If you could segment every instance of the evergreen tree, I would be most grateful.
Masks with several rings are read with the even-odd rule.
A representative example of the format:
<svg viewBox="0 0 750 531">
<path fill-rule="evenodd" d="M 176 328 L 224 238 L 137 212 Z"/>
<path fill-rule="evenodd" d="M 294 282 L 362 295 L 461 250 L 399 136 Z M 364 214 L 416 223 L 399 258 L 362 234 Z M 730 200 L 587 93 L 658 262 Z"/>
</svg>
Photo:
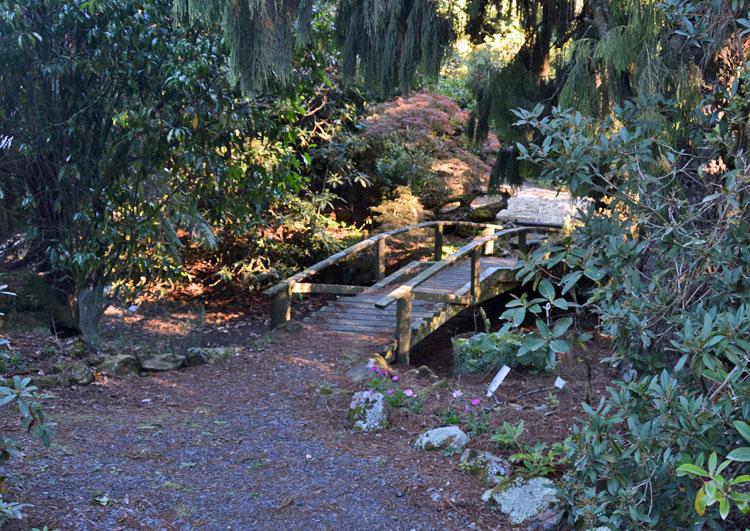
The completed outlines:
<svg viewBox="0 0 750 531">
<path fill-rule="evenodd" d="M 452 17 L 441 11 L 435 0 L 339 0 L 337 4 L 336 29 L 337 40 L 342 52 L 343 71 L 351 79 L 358 77 L 369 87 L 382 95 L 391 95 L 399 91 L 408 91 L 421 75 L 436 78 L 443 57 L 455 38 Z M 207 24 L 220 26 L 230 50 L 230 69 L 232 78 L 246 94 L 261 91 L 274 82 L 287 83 L 292 66 L 294 47 L 304 45 L 310 33 L 309 28 L 315 13 L 329 4 L 331 0 L 174 0 L 175 14 L 182 20 L 200 20 Z"/>
</svg>

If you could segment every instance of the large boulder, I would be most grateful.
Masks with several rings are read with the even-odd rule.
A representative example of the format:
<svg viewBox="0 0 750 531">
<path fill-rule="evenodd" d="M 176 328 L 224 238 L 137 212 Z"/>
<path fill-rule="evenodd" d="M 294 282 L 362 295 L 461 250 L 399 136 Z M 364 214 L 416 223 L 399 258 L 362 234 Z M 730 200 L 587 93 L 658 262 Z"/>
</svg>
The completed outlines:
<svg viewBox="0 0 750 531">
<path fill-rule="evenodd" d="M 457 426 L 447 426 L 431 429 L 421 434 L 414 443 L 414 448 L 418 450 L 430 451 L 435 450 L 446 450 L 461 451 L 468 441 L 468 436 Z"/>
<path fill-rule="evenodd" d="M 369 391 L 361 391 L 354 394 L 350 403 L 348 415 L 349 421 L 353 426 L 357 430 L 369 432 L 385 428 L 387 424 L 387 412 L 384 397 L 380 392 L 368 390 Z"/>
<path fill-rule="evenodd" d="M 106 356 L 102 361 L 100 367 L 101 371 L 109 376 L 122 377 L 132 374 L 138 374 L 140 371 L 140 365 L 135 356 L 124 354 Z"/>
<path fill-rule="evenodd" d="M 501 484 L 494 488 L 486 491 L 482 498 L 485 503 L 490 503 L 507 516 L 513 525 L 527 524 L 534 529 L 555 529 L 559 513 L 555 510 L 559 501 L 554 483 L 550 479 L 537 477 L 529 479 L 520 478 L 516 480 Z"/>
<path fill-rule="evenodd" d="M 487 485 L 496 485 L 502 482 L 510 475 L 511 467 L 509 463 L 500 457 L 494 455 L 489 452 L 472 449 L 468 449 L 463 452 L 460 460 L 459 469 L 470 473 L 475 476 Z"/>
<path fill-rule="evenodd" d="M 161 353 L 163 354 L 147 355 L 140 357 L 140 363 L 143 370 L 148 371 L 160 372 L 173 370 L 181 368 L 185 362 L 185 356 L 173 353 Z"/>
</svg>

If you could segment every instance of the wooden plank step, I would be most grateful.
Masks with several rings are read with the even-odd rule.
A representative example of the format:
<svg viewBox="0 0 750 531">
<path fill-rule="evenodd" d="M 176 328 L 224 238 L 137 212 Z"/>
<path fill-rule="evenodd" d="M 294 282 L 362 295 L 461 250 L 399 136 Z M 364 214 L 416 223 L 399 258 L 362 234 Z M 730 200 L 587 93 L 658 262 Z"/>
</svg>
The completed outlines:
<svg viewBox="0 0 750 531">
<path fill-rule="evenodd" d="M 339 316 L 345 316 L 356 317 L 360 319 L 375 319 L 395 322 L 396 317 L 396 313 L 384 314 L 367 310 L 354 312 L 322 311 L 322 310 L 317 313 L 321 319 L 328 319 Z M 413 312 L 413 316 L 417 318 L 425 318 L 430 317 L 436 313 L 435 311 L 426 311 L 422 312 Z"/>
<path fill-rule="evenodd" d="M 366 290 L 365 293 L 370 293 L 386 287 L 394 283 L 401 278 L 407 275 L 428 267 L 435 262 L 428 262 L 412 261 L 407 264 L 390 275 L 384 278 Z"/>
<path fill-rule="evenodd" d="M 375 328 L 368 326 L 364 326 L 336 323 L 323 325 L 328 329 L 334 331 L 370 333 L 374 335 L 391 335 L 395 333 L 395 327 L 389 329 L 379 328 Z"/>
<path fill-rule="evenodd" d="M 371 303 L 364 303 L 354 300 L 346 303 L 340 302 L 330 305 L 332 307 L 339 308 L 345 311 L 349 309 L 364 308 L 362 309 L 370 308 L 374 308 L 378 310 L 384 310 L 389 309 L 389 307 L 383 308 L 378 308 Z M 440 304 L 424 301 L 415 301 L 415 306 L 419 309 L 424 309 L 439 308 Z"/>
</svg>

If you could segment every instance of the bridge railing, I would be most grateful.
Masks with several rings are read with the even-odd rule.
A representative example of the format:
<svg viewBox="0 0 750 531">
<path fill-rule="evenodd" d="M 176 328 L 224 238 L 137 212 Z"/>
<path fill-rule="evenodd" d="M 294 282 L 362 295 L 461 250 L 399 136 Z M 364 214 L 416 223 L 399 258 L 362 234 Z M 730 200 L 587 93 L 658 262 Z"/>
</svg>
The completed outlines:
<svg viewBox="0 0 750 531">
<path fill-rule="evenodd" d="M 468 226 L 483 230 L 484 245 L 491 245 L 494 240 L 490 235 L 505 229 L 502 225 L 464 221 L 431 221 L 402 227 L 374 235 L 359 242 L 317 263 L 265 290 L 265 295 L 274 297 L 271 320 L 272 328 L 290 320 L 292 295 L 296 293 L 310 293 L 344 295 L 356 295 L 368 288 L 366 286 L 314 283 L 305 281 L 328 267 L 332 266 L 361 251 L 375 247 L 375 263 L 374 280 L 379 281 L 384 279 L 387 250 L 387 240 L 396 235 L 420 229 L 433 228 L 434 232 L 433 261 L 439 263 L 442 259 L 444 226 Z M 519 233 L 519 247 L 525 250 L 525 231 L 509 229 Z"/>
<path fill-rule="evenodd" d="M 385 308 L 396 302 L 396 338 L 399 358 L 408 360 L 411 347 L 411 315 L 414 298 L 452 304 L 472 305 L 482 301 L 481 266 L 481 256 L 491 254 L 495 240 L 504 237 L 518 236 L 519 247 L 524 253 L 526 249 L 526 233 L 532 231 L 537 232 L 541 230 L 549 231 L 559 229 L 550 225 L 536 225 L 504 229 L 476 238 L 449 256 L 440 260 L 390 292 L 375 303 L 377 308 Z M 471 258 L 469 295 L 422 292 L 417 290 L 418 286 L 447 267 L 467 256 Z"/>
</svg>

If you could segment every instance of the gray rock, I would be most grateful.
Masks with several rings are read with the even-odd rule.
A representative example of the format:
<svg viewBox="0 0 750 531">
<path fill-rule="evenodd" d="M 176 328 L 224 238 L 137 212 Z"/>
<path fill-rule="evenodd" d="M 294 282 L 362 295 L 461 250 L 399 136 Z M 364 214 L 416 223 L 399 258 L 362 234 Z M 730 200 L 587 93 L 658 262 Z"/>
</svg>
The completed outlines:
<svg viewBox="0 0 750 531">
<path fill-rule="evenodd" d="M 459 469 L 466 471 L 477 477 L 484 483 L 488 485 L 496 485 L 502 482 L 506 477 L 510 475 L 511 467 L 507 461 L 488 452 L 471 449 L 467 449 L 462 453 Z"/>
<path fill-rule="evenodd" d="M 418 368 L 410 370 L 407 374 L 419 378 L 426 380 L 433 384 L 439 381 L 439 377 L 428 367 L 423 365 Z"/>
<path fill-rule="evenodd" d="M 110 376 L 121 377 L 131 374 L 138 374 L 140 370 L 140 365 L 138 361 L 133 355 L 121 354 L 119 355 L 113 355 L 105 357 L 100 366 L 102 372 Z"/>
<path fill-rule="evenodd" d="M 468 436 L 457 426 L 447 426 L 429 430 L 421 434 L 414 443 L 414 449 L 427 451 L 436 450 L 444 450 L 449 449 L 457 451 L 462 449 L 468 441 Z"/>
<path fill-rule="evenodd" d="M 387 412 L 384 397 L 380 392 L 369 390 L 355 393 L 352 398 L 349 408 L 348 417 L 349 421 L 355 429 L 362 431 L 375 431 L 386 427 L 387 423 Z"/>
<path fill-rule="evenodd" d="M 492 503 L 497 506 L 498 510 L 507 515 L 511 523 L 516 525 L 524 523 L 531 523 L 532 527 L 536 528 L 535 524 L 541 524 L 540 529 L 546 529 L 549 518 L 545 520 L 546 516 L 550 514 L 556 517 L 557 513 L 553 508 L 557 506 L 558 501 L 556 488 L 551 480 L 544 478 L 533 478 L 529 479 L 520 479 L 500 485 L 485 492 L 482 498 L 485 503 Z"/>
<path fill-rule="evenodd" d="M 541 513 L 535 517 L 527 527 L 527 531 L 554 531 L 558 529 L 563 517 L 562 511 L 556 506 Z"/>
<path fill-rule="evenodd" d="M 200 348 L 196 347 L 187 350 L 185 358 L 185 366 L 194 366 L 204 364 L 211 364 L 223 361 L 235 355 L 240 349 L 232 347 Z"/>
<path fill-rule="evenodd" d="M 79 385 L 90 385 L 94 380 L 94 374 L 87 364 L 78 362 L 70 365 L 64 374 L 72 384 Z"/>
<path fill-rule="evenodd" d="M 53 365 L 53 372 L 59 373 L 64 382 L 76 385 L 88 385 L 94 381 L 94 375 L 88 364 L 82 361 L 76 361 L 64 360 Z"/>
<path fill-rule="evenodd" d="M 178 369 L 183 366 L 186 357 L 173 353 L 165 353 L 141 358 L 140 360 L 142 369 L 148 371 L 166 371 Z"/>
</svg>

